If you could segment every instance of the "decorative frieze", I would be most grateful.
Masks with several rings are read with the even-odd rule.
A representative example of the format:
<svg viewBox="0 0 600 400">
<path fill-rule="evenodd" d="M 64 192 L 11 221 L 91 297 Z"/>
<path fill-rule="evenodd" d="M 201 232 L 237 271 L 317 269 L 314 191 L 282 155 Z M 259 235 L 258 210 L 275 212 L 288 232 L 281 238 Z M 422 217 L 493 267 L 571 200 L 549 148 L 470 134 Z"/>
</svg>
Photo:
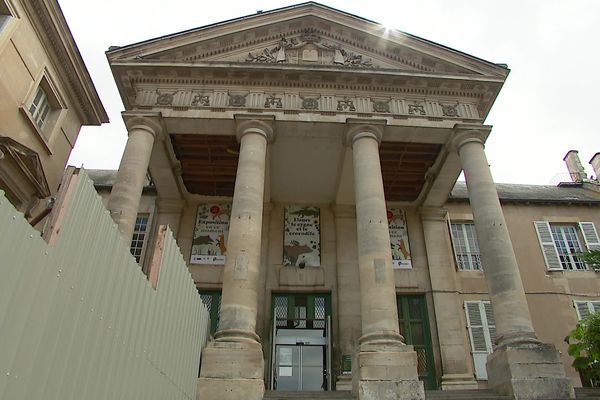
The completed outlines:
<svg viewBox="0 0 600 400">
<path fill-rule="evenodd" d="M 213 111 L 218 110 L 225 111 L 229 107 L 252 109 L 258 112 L 265 109 L 300 112 L 309 112 L 332 113 L 326 115 L 334 115 L 338 113 L 350 113 L 357 115 L 389 114 L 398 117 L 404 116 L 408 118 L 434 118 L 439 121 L 446 119 L 479 119 L 479 114 L 476 102 L 462 102 L 456 101 L 451 103 L 447 100 L 436 100 L 424 98 L 389 98 L 362 96 L 337 95 L 333 93 L 319 95 L 318 93 L 267 93 L 263 91 L 236 92 L 220 89 L 187 90 L 184 88 L 177 90 L 169 88 L 149 88 L 137 90 L 135 103 L 137 107 L 149 109 L 166 107 L 181 111 L 186 109 L 209 108 Z"/>
<path fill-rule="evenodd" d="M 245 107 L 246 105 L 246 98 L 249 94 L 229 94 L 229 103 L 228 101 L 229 106 L 234 107 Z"/>
</svg>

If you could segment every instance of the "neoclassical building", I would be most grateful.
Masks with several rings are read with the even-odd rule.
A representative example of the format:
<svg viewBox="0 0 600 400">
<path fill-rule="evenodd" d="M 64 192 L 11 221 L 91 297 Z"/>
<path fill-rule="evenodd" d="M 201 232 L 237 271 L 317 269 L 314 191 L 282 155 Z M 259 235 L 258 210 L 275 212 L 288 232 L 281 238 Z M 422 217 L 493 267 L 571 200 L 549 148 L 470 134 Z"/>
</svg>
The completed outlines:
<svg viewBox="0 0 600 400">
<path fill-rule="evenodd" d="M 236 19 L 109 50 L 107 56 L 125 107 L 123 114 L 129 137 L 117 175 L 97 178 L 111 191 L 106 204 L 128 244 L 131 240 L 142 265 L 154 226 L 170 224 L 202 297 L 212 313 L 214 338 L 203 352 L 197 392 L 201 399 L 262 399 L 264 390 L 352 390 L 359 399 L 423 399 L 424 388 L 445 390 L 487 387 L 520 398 L 572 397 L 579 380 L 566 355 L 562 339 L 581 317 L 599 305 L 600 289 L 596 275 L 576 255 L 585 249 L 600 248 L 598 233 L 600 197 L 595 183 L 580 181 L 560 187 L 494 185 L 483 146 L 493 127 L 483 124 L 509 72 L 506 65 L 492 63 L 314 2 L 310 2 Z M 466 187 L 455 182 L 464 170 Z"/>
<path fill-rule="evenodd" d="M 14 206 L 33 222 L 40 220 L 47 205 L 43 200 L 55 195 L 67 162 L 82 125 L 97 125 L 108 122 L 108 118 L 57 0 L 26 1 L 22 0 L 0 0 L 0 187 Z"/>
</svg>

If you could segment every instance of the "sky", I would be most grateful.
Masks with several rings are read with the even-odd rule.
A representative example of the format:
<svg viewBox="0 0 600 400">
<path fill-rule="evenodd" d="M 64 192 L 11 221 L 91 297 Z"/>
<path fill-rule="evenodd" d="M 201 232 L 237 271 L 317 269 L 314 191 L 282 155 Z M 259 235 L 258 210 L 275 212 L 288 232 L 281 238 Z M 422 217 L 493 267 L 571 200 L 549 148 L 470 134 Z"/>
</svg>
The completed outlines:
<svg viewBox="0 0 600 400">
<path fill-rule="evenodd" d="M 570 149 L 577 150 L 589 177 L 594 173 L 588 162 L 596 152 L 600 152 L 600 134 L 595 116 L 600 112 L 600 53 L 597 42 L 600 38 L 600 1 L 596 0 L 382 0 L 376 1 L 354 0 L 320 0 L 322 4 L 342 10 L 492 62 L 508 64 L 511 72 L 485 123 L 494 127 L 485 147 L 495 182 L 531 184 L 555 184 L 569 179 L 563 158 Z M 117 169 L 127 138 L 127 133 L 120 114 L 124 109 L 104 53 L 111 45 L 121 46 L 209 24 L 303 2 L 299 0 L 212 1 L 200 0 L 102 0 L 58 0 L 111 121 L 99 127 L 83 127 L 68 164 L 93 169 Z"/>
</svg>

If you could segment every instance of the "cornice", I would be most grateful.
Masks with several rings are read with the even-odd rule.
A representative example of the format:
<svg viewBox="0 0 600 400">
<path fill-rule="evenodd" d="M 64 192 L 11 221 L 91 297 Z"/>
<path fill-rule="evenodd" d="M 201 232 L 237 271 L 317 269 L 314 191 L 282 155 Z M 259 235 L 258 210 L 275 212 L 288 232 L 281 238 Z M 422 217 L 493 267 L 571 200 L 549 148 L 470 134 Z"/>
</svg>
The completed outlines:
<svg viewBox="0 0 600 400">
<path fill-rule="evenodd" d="M 72 91 L 75 97 L 71 99 L 71 103 L 82 111 L 83 125 L 98 125 L 108 122 L 108 116 L 101 102 L 87 69 L 58 4 L 55 0 L 40 0 L 38 1 L 26 1 L 22 3 L 38 36 L 51 57 L 63 79 Z"/>
</svg>

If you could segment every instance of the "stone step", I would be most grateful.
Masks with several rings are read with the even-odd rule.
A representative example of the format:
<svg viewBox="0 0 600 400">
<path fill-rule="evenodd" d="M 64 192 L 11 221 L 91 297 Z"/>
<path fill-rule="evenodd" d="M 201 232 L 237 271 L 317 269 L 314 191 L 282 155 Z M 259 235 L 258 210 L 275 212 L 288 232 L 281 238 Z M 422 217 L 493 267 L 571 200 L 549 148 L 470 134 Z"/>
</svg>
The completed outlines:
<svg viewBox="0 0 600 400">
<path fill-rule="evenodd" d="M 600 388 L 580 387 L 576 388 L 575 387 L 575 391 L 576 397 L 577 399 L 594 400 L 600 400 Z"/>
<path fill-rule="evenodd" d="M 452 390 L 448 391 L 434 390 L 425 390 L 425 396 L 427 400 L 511 400 L 512 396 L 504 396 L 490 390 L 484 389 L 478 389 L 474 390 Z"/>
<path fill-rule="evenodd" d="M 264 399 L 267 400 L 336 400 L 355 400 L 350 391 L 265 391 Z"/>
</svg>

